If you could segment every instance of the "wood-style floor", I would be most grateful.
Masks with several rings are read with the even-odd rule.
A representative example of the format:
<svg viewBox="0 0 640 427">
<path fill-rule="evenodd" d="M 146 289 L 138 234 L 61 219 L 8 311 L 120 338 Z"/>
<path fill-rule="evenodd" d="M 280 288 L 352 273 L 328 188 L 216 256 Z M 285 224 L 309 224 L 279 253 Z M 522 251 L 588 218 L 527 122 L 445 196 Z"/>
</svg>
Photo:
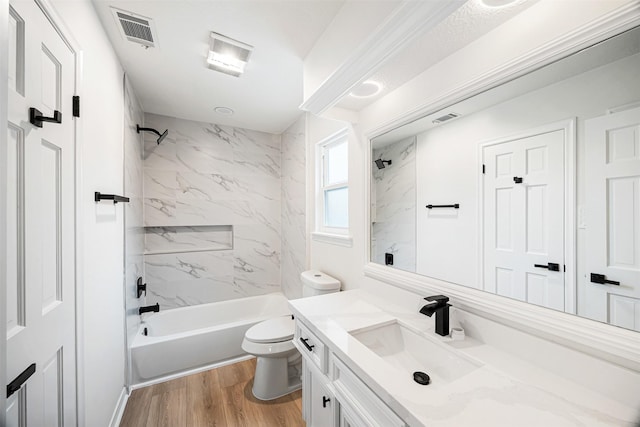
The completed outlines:
<svg viewBox="0 0 640 427">
<path fill-rule="evenodd" d="M 267 402 L 256 399 L 251 392 L 256 359 L 245 361 L 143 388 L 134 390 L 128 400 L 120 426 L 125 427 L 158 427 L 162 426 L 181 427 L 222 426 L 228 427 L 243 426 L 249 427 L 306 426 L 301 416 L 301 391 Z"/>
</svg>

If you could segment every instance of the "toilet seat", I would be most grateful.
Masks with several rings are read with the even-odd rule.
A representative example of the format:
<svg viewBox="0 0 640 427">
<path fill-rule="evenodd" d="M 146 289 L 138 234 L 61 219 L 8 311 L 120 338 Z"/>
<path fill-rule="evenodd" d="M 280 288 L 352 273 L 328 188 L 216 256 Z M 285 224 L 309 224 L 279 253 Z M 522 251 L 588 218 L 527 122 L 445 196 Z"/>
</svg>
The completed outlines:
<svg viewBox="0 0 640 427">
<path fill-rule="evenodd" d="M 251 342 L 260 344 L 271 343 L 278 343 L 292 340 L 295 328 L 295 322 L 290 314 L 271 319 L 266 320 L 255 325 L 248 329 L 245 335 L 245 339 Z"/>
</svg>

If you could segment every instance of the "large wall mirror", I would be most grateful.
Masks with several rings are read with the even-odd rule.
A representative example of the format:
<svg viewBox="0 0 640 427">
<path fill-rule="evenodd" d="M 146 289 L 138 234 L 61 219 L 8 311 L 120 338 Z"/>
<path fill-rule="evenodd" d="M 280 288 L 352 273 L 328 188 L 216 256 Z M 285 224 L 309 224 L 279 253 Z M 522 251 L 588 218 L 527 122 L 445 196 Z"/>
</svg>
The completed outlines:
<svg viewBox="0 0 640 427">
<path fill-rule="evenodd" d="M 518 78 L 374 138 L 371 142 L 371 261 L 377 263 L 630 329 L 640 331 L 640 26 L 596 44 Z"/>
</svg>

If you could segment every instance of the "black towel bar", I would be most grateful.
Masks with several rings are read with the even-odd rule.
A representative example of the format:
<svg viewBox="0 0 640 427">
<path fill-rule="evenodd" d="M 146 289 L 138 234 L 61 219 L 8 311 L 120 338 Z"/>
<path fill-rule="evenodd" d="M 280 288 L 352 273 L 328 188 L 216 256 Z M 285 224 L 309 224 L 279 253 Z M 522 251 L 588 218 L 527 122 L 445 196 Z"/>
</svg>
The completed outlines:
<svg viewBox="0 0 640 427">
<path fill-rule="evenodd" d="M 460 205 L 457 203 L 456 204 L 444 205 L 431 205 L 433 204 L 426 205 L 427 210 L 428 209 L 439 208 L 452 208 L 459 209 Z"/>
<path fill-rule="evenodd" d="M 102 200 L 111 200 L 115 203 L 122 202 L 128 202 L 131 200 L 127 197 L 111 194 L 103 194 L 99 192 L 95 192 L 94 198 L 95 202 L 98 202 Z"/>
</svg>

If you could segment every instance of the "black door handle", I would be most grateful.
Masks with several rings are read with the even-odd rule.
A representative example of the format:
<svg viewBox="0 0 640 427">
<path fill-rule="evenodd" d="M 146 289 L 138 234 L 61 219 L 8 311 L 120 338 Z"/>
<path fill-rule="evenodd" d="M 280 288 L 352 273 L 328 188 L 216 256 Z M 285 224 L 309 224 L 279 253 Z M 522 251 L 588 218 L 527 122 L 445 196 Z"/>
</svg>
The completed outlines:
<svg viewBox="0 0 640 427">
<path fill-rule="evenodd" d="M 46 117 L 42 115 L 42 112 L 37 109 L 33 107 L 29 109 L 29 117 L 30 123 L 37 127 L 42 128 L 43 122 L 47 122 L 56 123 L 60 124 L 62 121 L 61 112 L 57 110 L 54 111 L 54 117 Z"/>
<path fill-rule="evenodd" d="M 619 281 L 615 281 L 607 280 L 605 276 L 606 275 L 601 274 L 591 273 L 590 277 L 590 281 L 593 283 L 602 284 L 607 284 L 619 286 L 620 282 Z"/>
<path fill-rule="evenodd" d="M 323 408 L 326 408 L 327 403 L 331 401 L 331 399 L 325 396 L 323 396 Z"/>
<path fill-rule="evenodd" d="M 534 267 L 547 269 L 550 271 L 560 271 L 559 264 L 555 263 L 549 263 L 546 265 L 538 264 L 534 264 Z"/>
<path fill-rule="evenodd" d="M 523 182 L 523 178 L 521 177 L 513 177 L 514 183 L 517 183 L 518 184 Z"/>
<path fill-rule="evenodd" d="M 28 367 L 12 381 L 7 385 L 7 398 L 12 395 L 21 388 L 24 383 L 31 377 L 36 370 L 36 365 L 37 364 L 33 363 Z"/>
<path fill-rule="evenodd" d="M 309 338 L 305 339 L 301 337 L 300 336 L 300 340 L 307 349 L 309 351 L 313 351 L 313 349 L 314 345 L 310 345 L 307 343 L 308 339 Z"/>
</svg>

